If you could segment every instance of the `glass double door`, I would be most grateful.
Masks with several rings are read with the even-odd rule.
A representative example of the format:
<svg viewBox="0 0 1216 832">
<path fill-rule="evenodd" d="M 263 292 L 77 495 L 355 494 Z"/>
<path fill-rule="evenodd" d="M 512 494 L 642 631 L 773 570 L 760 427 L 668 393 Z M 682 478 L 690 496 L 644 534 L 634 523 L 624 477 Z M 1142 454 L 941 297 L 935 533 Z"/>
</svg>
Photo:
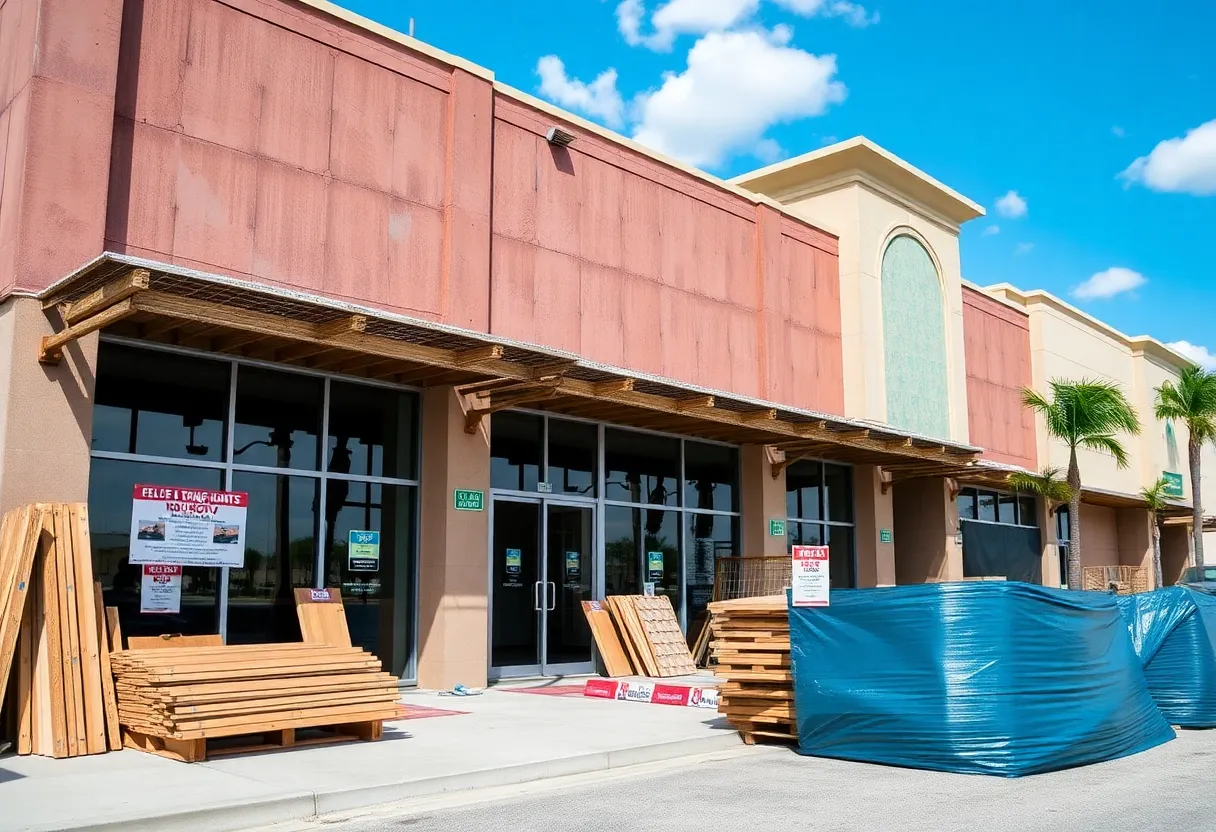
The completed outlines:
<svg viewBox="0 0 1216 832">
<path fill-rule="evenodd" d="M 580 602 L 592 599 L 598 562 L 595 553 L 595 512 L 592 506 L 546 500 L 499 499 L 493 501 L 491 560 L 491 677 L 575 674 L 593 672 L 592 639 Z"/>
</svg>

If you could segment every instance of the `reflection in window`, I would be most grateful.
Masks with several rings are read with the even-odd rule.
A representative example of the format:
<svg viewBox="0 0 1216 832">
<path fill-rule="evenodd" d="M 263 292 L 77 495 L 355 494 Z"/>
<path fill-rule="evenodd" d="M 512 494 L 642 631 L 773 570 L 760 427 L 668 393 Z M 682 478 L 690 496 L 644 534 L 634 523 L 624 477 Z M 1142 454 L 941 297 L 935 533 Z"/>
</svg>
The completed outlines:
<svg viewBox="0 0 1216 832">
<path fill-rule="evenodd" d="M 977 495 L 974 489 L 964 489 L 959 494 L 957 500 L 958 511 L 960 519 L 976 519 L 976 509 Z"/>
<path fill-rule="evenodd" d="M 311 470 L 318 470 L 318 440 L 321 430 L 324 383 L 320 378 L 241 365 L 238 370 L 234 459 L 235 464 Z"/>
<path fill-rule="evenodd" d="M 708 603 L 712 600 L 717 562 L 717 558 L 738 556 L 738 518 L 734 516 L 691 513 L 685 513 L 686 540 L 685 551 L 686 631 L 690 640 L 694 640 L 701 631 L 706 615 Z"/>
<path fill-rule="evenodd" d="M 724 511 L 738 511 L 738 498 L 739 460 L 737 448 L 685 440 L 684 446 L 685 486 L 684 507 Z"/>
<path fill-rule="evenodd" d="M 183 570 L 181 606 L 178 614 L 140 614 L 142 569 L 128 561 L 132 514 L 132 495 L 135 484 L 146 484 L 219 490 L 223 485 L 223 471 L 212 469 L 94 458 L 91 465 L 89 484 L 89 521 L 95 579 L 102 582 L 105 605 L 118 607 L 121 627 L 125 635 L 152 636 L 168 633 L 209 634 L 218 632 L 217 605 L 219 569 L 186 566 Z"/>
<path fill-rule="evenodd" d="M 543 422 L 540 416 L 505 411 L 494 414 L 491 418 L 491 487 L 500 489 L 536 492 L 542 463 L 542 442 Z"/>
<path fill-rule="evenodd" d="M 831 525 L 826 527 L 827 542 L 829 547 L 830 567 L 830 585 L 834 588 L 850 588 L 855 586 L 854 563 L 854 529 L 850 526 Z"/>
<path fill-rule="evenodd" d="M 391 389 L 335 381 L 331 383 L 329 425 L 326 455 L 327 470 L 335 473 L 409 479 L 416 478 L 415 444 L 416 396 Z"/>
<path fill-rule="evenodd" d="M 1016 497 L 1008 494 L 1000 494 L 998 497 L 998 523 L 1013 525 L 1017 523 L 1016 512 Z"/>
<path fill-rule="evenodd" d="M 827 507 L 827 519 L 834 522 L 852 523 L 853 519 L 853 496 L 851 476 L 851 468 L 827 463 L 824 467 L 824 485 Z"/>
<path fill-rule="evenodd" d="M 552 487 L 552 493 L 591 497 L 596 495 L 596 479 L 598 447 L 598 427 L 593 424 L 556 419 L 550 419 L 548 423 L 548 466 L 547 481 Z"/>
<path fill-rule="evenodd" d="M 99 347 L 93 423 L 92 450 L 176 458 L 221 461 L 225 455 L 227 407 L 229 392 L 229 364 L 170 353 L 140 350 L 103 341 Z"/>
<path fill-rule="evenodd" d="M 978 498 L 978 519 L 990 522 L 996 522 L 997 518 L 997 501 L 996 494 L 989 492 L 980 492 Z"/>
<path fill-rule="evenodd" d="M 799 545 L 809 545 L 814 546 L 823 545 L 824 541 L 823 525 L 813 523 L 789 522 L 786 527 L 790 546 Z"/>
<path fill-rule="evenodd" d="M 1038 526 L 1036 499 L 1032 496 L 1023 495 L 1018 498 L 1019 509 L 1018 510 L 1018 523 L 1025 526 Z"/>
<path fill-rule="evenodd" d="M 679 584 L 680 578 L 680 513 L 675 511 L 610 505 L 605 507 L 605 578 L 606 594 L 641 594 L 643 582 L 654 582 L 655 594 L 668 596 L 678 615 L 680 608 Z"/>
<path fill-rule="evenodd" d="M 245 568 L 229 570 L 228 643 L 288 642 L 301 640 L 292 588 L 314 586 L 319 502 L 319 479 L 237 471 L 233 476 L 233 490 L 249 492 L 246 532 Z"/>
<path fill-rule="evenodd" d="M 787 507 L 787 516 L 792 519 L 822 520 L 822 494 L 823 474 L 821 462 L 799 461 L 788 466 L 786 473 Z"/>
<path fill-rule="evenodd" d="M 607 429 L 605 435 L 606 498 L 611 500 L 672 506 L 679 505 L 678 481 L 680 474 L 680 443 L 678 439 L 637 432 Z"/>
</svg>

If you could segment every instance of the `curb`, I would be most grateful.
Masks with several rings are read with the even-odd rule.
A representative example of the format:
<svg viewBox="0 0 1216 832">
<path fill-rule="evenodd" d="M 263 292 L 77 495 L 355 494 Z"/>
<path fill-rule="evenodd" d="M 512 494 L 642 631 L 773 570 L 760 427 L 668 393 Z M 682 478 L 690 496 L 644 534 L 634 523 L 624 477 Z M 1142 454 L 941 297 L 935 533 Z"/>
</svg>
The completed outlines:
<svg viewBox="0 0 1216 832">
<path fill-rule="evenodd" d="M 133 816 L 117 820 L 55 828 L 69 832 L 145 832 L 149 827 L 161 832 L 231 832 L 292 821 L 308 820 L 319 815 L 370 808 L 374 806 L 447 793 L 521 784 L 561 777 L 598 772 L 733 749 L 743 746 L 739 735 L 733 731 L 723 731 L 718 735 L 633 747 L 410 781 L 328 792 L 286 794 L 172 814 Z"/>
</svg>

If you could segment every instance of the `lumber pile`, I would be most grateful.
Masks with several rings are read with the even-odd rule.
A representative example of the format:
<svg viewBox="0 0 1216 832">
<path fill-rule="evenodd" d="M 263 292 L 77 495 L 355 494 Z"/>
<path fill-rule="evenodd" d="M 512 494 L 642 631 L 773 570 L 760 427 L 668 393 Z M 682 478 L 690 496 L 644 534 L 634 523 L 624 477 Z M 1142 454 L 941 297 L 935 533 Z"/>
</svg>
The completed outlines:
<svg viewBox="0 0 1216 832">
<path fill-rule="evenodd" d="M 352 643 L 341 595 L 340 588 L 331 587 L 323 589 L 295 588 L 294 594 L 302 638 L 305 643 L 350 647 Z"/>
<path fill-rule="evenodd" d="M 318 644 L 289 643 L 252 645 L 128 650 L 111 654 L 116 683 L 118 713 L 125 745 L 191 763 L 219 753 L 234 753 L 313 742 L 296 736 L 298 729 L 327 728 L 331 733 L 315 740 L 330 742 L 343 739 L 380 739 L 383 721 L 403 717 L 396 678 L 382 671 L 379 659 L 362 649 Z M 208 748 L 209 739 L 255 735 L 257 742 L 247 740 L 227 748 Z"/>
<path fill-rule="evenodd" d="M 665 596 L 623 596 L 609 596 L 602 602 L 583 602 L 583 609 L 600 655 L 610 676 L 641 675 L 662 678 L 696 673 L 696 669 L 670 600 Z"/>
<path fill-rule="evenodd" d="M 12 684 L 18 752 L 60 758 L 102 753 L 121 748 L 116 704 L 109 666 L 109 639 L 99 584 L 94 584 L 87 507 L 83 504 L 38 504 L 15 509 L 5 516 L 0 534 L 0 603 L 4 603 L 0 638 L 0 678 Z"/>
<path fill-rule="evenodd" d="M 754 744 L 758 737 L 797 741 L 797 731 L 790 654 L 790 638 L 787 602 L 784 594 L 714 602 L 710 604 L 712 638 L 711 647 L 716 663 L 714 673 L 725 680 L 719 688 L 719 711 L 740 733 L 746 744 Z"/>
</svg>

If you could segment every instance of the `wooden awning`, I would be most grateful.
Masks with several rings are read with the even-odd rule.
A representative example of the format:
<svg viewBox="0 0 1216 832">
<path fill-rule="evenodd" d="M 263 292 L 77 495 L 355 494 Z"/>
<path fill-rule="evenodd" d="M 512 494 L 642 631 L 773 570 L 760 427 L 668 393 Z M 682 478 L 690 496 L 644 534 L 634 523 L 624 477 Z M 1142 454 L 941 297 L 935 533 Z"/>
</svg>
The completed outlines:
<svg viewBox="0 0 1216 832">
<path fill-rule="evenodd" d="M 467 428 L 475 432 L 483 416 L 501 409 L 523 406 L 620 424 L 730 442 L 769 445 L 779 449 L 773 475 L 794 459 L 808 456 L 882 466 L 892 479 L 991 473 L 975 466 L 981 448 L 903 432 L 891 427 L 747 398 L 592 362 L 572 354 L 339 301 L 124 255 L 106 254 L 48 288 L 40 296 L 47 313 L 59 312 L 63 327 L 43 341 L 38 359 L 49 364 L 58 361 L 67 342 L 99 329 L 122 336 L 418 386 L 455 385 L 468 397 Z"/>
<path fill-rule="evenodd" d="M 1141 496 L 1089 487 L 1082 487 L 1082 503 L 1111 508 L 1126 508 L 1147 509 L 1147 503 Z M 1163 513 L 1166 518 L 1175 517 L 1190 517 L 1193 509 L 1189 503 L 1179 500 L 1170 500 L 1166 509 Z"/>
</svg>

